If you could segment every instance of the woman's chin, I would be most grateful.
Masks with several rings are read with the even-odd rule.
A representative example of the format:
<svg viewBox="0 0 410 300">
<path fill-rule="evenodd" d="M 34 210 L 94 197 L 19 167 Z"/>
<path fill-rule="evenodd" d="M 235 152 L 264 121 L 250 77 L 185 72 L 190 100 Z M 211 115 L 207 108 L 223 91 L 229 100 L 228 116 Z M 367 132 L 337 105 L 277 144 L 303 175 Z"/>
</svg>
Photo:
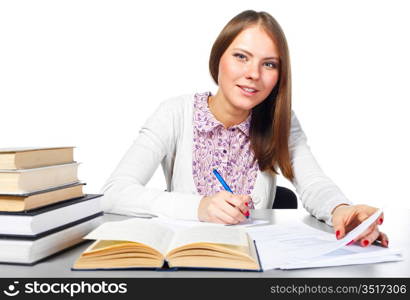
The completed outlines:
<svg viewBox="0 0 410 300">
<path fill-rule="evenodd" d="M 248 103 L 242 102 L 240 103 L 235 103 L 234 105 L 237 110 L 245 111 L 249 111 L 253 109 L 256 105 L 257 104 L 252 103 Z"/>
<path fill-rule="evenodd" d="M 234 106 L 237 108 L 243 110 L 247 110 L 247 111 L 251 110 L 257 105 L 261 102 L 263 101 L 263 99 L 259 101 L 258 99 L 240 98 L 239 98 L 235 101 Z"/>
</svg>

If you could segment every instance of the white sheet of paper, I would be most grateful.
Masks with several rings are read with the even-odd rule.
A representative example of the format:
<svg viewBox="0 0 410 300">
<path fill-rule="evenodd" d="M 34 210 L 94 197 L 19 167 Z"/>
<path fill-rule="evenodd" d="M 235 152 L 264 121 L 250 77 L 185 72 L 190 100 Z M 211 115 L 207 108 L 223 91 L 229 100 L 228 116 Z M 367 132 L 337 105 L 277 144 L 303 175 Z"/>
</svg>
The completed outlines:
<svg viewBox="0 0 410 300">
<path fill-rule="evenodd" d="M 279 268 L 292 268 L 305 267 L 348 264 L 342 257 L 341 251 L 336 252 L 367 229 L 381 214 L 381 210 L 379 210 L 346 235 L 343 239 L 339 240 L 332 234 L 315 229 L 299 221 L 293 223 L 262 226 L 247 228 L 247 231 L 256 242 L 263 269 L 265 270 Z M 382 249 L 387 251 L 377 253 L 383 255 L 373 256 L 371 262 L 380 261 L 394 258 L 399 259 L 396 252 L 390 252 L 390 249 Z M 355 253 L 349 253 L 356 259 L 353 263 L 366 263 L 370 258 L 369 254 L 360 256 Z M 367 248 L 362 248 L 370 251 L 379 251 L 372 246 Z"/>
<path fill-rule="evenodd" d="M 225 226 L 232 227 L 249 227 L 257 225 L 267 224 L 269 222 L 268 220 L 252 219 L 248 219 L 243 222 L 240 223 L 235 225 L 228 225 L 213 223 L 196 221 L 184 220 L 175 219 L 162 216 L 152 219 L 156 221 L 172 228 L 179 229 L 187 228 L 195 226 L 220 226 L 227 227 Z"/>
<path fill-rule="evenodd" d="M 280 267 L 283 269 L 295 269 L 317 267 L 364 264 L 371 263 L 375 263 L 389 261 L 398 261 L 403 260 L 403 258 L 400 251 L 388 248 L 384 248 L 380 246 L 372 245 L 364 248 L 358 245 L 348 245 L 350 246 L 345 246 L 322 256 L 307 260 L 306 259 L 294 260 L 290 260 L 285 264 Z"/>
</svg>

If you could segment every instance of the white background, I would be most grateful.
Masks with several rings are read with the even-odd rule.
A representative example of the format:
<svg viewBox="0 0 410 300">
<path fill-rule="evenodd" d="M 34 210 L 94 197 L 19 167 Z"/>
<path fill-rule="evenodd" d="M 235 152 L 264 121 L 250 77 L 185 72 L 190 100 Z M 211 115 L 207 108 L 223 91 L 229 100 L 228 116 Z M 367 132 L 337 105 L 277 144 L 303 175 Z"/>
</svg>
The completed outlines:
<svg viewBox="0 0 410 300">
<path fill-rule="evenodd" d="M 185 93 L 209 91 L 217 91 L 208 72 L 208 59 L 212 44 L 222 28 L 233 16 L 246 9 L 263 10 L 273 15 L 282 26 L 287 36 L 291 54 L 293 81 L 293 107 L 307 135 L 312 150 L 326 174 L 335 181 L 352 201 L 383 207 L 393 206 L 410 208 L 408 190 L 410 111 L 409 73 L 410 67 L 410 22 L 408 1 L 273 1 L 145 1 L 81 1 L 0 1 L 0 147 L 76 145 L 75 160 L 82 162 L 79 178 L 88 183 L 86 193 L 97 193 L 137 135 L 141 126 L 162 100 Z M 148 185 L 166 188 L 160 167 Z M 288 181 L 281 177 L 278 184 L 291 187 Z"/>
</svg>

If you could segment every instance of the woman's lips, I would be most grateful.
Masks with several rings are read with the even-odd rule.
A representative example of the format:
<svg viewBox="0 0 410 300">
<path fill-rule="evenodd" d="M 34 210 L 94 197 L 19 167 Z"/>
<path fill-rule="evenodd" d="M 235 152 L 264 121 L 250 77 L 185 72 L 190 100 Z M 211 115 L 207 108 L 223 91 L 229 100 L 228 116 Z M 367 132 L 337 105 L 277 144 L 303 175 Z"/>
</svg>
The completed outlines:
<svg viewBox="0 0 410 300">
<path fill-rule="evenodd" d="M 249 87 L 237 85 L 240 89 L 244 95 L 248 96 L 252 96 L 254 95 L 259 91 L 257 90 Z"/>
</svg>

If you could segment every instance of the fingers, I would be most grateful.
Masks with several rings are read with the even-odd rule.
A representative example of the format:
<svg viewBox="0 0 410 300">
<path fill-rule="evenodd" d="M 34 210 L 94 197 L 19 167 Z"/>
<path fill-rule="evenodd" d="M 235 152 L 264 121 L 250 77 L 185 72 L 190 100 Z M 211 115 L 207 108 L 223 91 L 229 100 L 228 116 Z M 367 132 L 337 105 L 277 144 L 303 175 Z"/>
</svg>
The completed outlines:
<svg viewBox="0 0 410 300">
<path fill-rule="evenodd" d="M 333 218 L 333 225 L 335 232 L 336 238 L 339 239 L 343 238 L 344 237 L 346 233 L 344 215 L 340 214 L 341 215 L 334 215 Z"/>
<path fill-rule="evenodd" d="M 343 238 L 345 235 L 345 228 L 343 222 L 340 220 L 335 220 L 333 221 L 333 225 L 335 232 L 336 238 L 339 239 Z"/>
<path fill-rule="evenodd" d="M 366 242 L 368 236 L 370 238 L 371 236 L 376 234 L 377 231 L 377 235 L 375 239 L 371 239 L 369 240 L 369 244 L 372 244 L 376 239 L 379 235 L 380 233 L 378 229 L 378 225 L 381 225 L 383 222 L 384 216 L 383 212 L 378 219 L 367 228 L 365 232 L 364 232 L 354 239 L 355 242 L 359 240 L 362 245 L 362 243 L 367 244 L 362 246 L 366 246 L 368 243 Z M 365 221 L 369 216 L 365 213 L 361 213 L 359 214 L 358 215 L 358 220 L 361 222 Z"/>
<path fill-rule="evenodd" d="M 347 206 L 338 208 L 335 212 L 333 216 L 333 225 L 335 232 L 336 238 L 339 239 L 343 238 L 347 233 L 367 219 L 377 210 L 376 208 L 364 205 L 357 205 L 355 206 Z M 366 240 L 366 237 L 372 234 L 375 235 L 377 231 L 377 226 L 382 224 L 384 219 L 384 214 L 382 213 L 376 221 L 372 224 L 359 236 L 354 239 L 353 242 Z"/>
<path fill-rule="evenodd" d="M 366 247 L 372 244 L 376 241 L 379 241 L 381 246 L 387 248 L 389 243 L 389 240 L 386 234 L 382 232 L 379 231 L 377 227 L 375 227 L 377 228 L 373 231 L 371 233 L 360 240 L 359 239 L 359 243 L 362 247 Z"/>
<path fill-rule="evenodd" d="M 373 224 L 371 225 L 361 234 L 357 237 L 355 238 L 354 239 L 355 242 L 358 241 L 365 239 L 365 237 L 369 235 L 376 230 L 378 230 L 378 229 L 377 225 Z"/>
<path fill-rule="evenodd" d="M 382 232 L 381 231 L 377 239 L 376 240 L 380 241 L 380 243 L 382 246 L 387 248 L 389 243 L 389 239 L 388 239 L 387 235 Z"/>
<path fill-rule="evenodd" d="M 250 196 L 246 195 L 231 195 L 227 200 L 226 198 L 227 202 L 228 202 L 239 209 L 245 216 L 248 212 L 249 214 L 249 208 L 247 204 L 251 200 Z"/>
<path fill-rule="evenodd" d="M 230 221 L 226 223 L 228 224 L 236 224 L 245 220 L 246 218 L 245 216 L 239 208 L 233 206 L 228 202 L 223 202 L 220 207 L 223 212 L 225 216 L 225 219 L 227 219 Z"/>
<path fill-rule="evenodd" d="M 338 240 L 343 238 L 346 234 L 348 232 L 362 222 L 368 217 L 367 214 L 359 210 L 354 206 L 349 206 L 339 206 L 334 214 L 332 219 L 333 225 L 335 232 L 336 237 Z"/>
<path fill-rule="evenodd" d="M 208 210 L 206 219 L 204 217 L 204 221 L 223 224 L 236 224 L 240 222 L 239 220 L 234 217 L 230 215 L 230 213 L 225 212 L 223 208 L 224 205 L 230 206 L 231 209 L 233 209 L 229 204 L 225 203 L 221 205 L 210 205 L 207 210 Z"/>
<path fill-rule="evenodd" d="M 212 222 L 223 224 L 235 224 L 239 223 L 238 220 L 237 220 L 226 213 L 222 210 L 216 210 L 212 219 Z"/>
<path fill-rule="evenodd" d="M 379 217 L 377 221 L 375 222 L 379 225 L 383 225 L 382 224 L 384 220 L 384 213 L 382 213 Z"/>
<path fill-rule="evenodd" d="M 247 211 L 245 204 L 244 206 L 245 199 L 240 195 L 232 195 L 230 192 L 222 191 L 217 194 L 211 197 L 209 205 L 207 209 L 209 218 L 209 221 L 218 223 L 229 224 L 236 224 L 245 220 L 246 218 L 242 210 Z"/>
<path fill-rule="evenodd" d="M 251 198 L 247 195 L 234 195 L 226 191 L 221 191 L 214 195 L 210 196 L 206 196 L 202 198 L 198 207 L 198 216 L 199 220 L 209 222 L 228 224 L 236 224 L 242 222 L 247 218 L 244 216 L 249 216 L 249 208 L 245 205 Z"/>
<path fill-rule="evenodd" d="M 360 239 L 358 239 L 359 244 L 363 247 L 366 247 L 370 245 L 379 237 L 380 233 L 377 227 L 367 235 Z"/>
</svg>

